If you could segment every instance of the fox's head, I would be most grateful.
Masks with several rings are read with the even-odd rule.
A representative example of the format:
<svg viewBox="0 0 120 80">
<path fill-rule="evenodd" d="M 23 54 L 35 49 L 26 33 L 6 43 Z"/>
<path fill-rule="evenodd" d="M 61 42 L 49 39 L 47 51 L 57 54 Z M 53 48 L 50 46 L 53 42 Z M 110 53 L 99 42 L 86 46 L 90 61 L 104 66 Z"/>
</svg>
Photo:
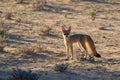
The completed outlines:
<svg viewBox="0 0 120 80">
<path fill-rule="evenodd" d="M 67 29 L 66 30 L 64 26 L 61 26 L 62 35 L 66 37 L 68 37 L 70 35 L 71 27 L 72 26 L 67 27 L 69 28 Z"/>
</svg>

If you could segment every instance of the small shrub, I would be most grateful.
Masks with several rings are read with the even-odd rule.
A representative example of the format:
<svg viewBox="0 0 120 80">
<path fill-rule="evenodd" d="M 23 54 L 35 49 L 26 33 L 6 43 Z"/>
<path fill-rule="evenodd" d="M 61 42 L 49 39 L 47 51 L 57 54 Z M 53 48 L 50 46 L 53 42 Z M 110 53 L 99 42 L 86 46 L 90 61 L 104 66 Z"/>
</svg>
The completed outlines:
<svg viewBox="0 0 120 80">
<path fill-rule="evenodd" d="M 27 55 L 32 55 L 37 53 L 42 52 L 42 48 L 40 44 L 36 44 L 32 46 L 28 45 L 30 46 L 27 45 L 27 46 L 20 47 L 22 48 L 17 49 L 17 53 L 18 53 L 23 57 Z"/>
<path fill-rule="evenodd" d="M 47 26 L 43 28 L 42 27 L 41 32 L 44 34 L 50 34 L 52 29 L 52 28 Z"/>
<path fill-rule="evenodd" d="M 69 0 L 69 2 L 73 2 L 77 3 L 81 1 L 82 0 Z"/>
<path fill-rule="evenodd" d="M 6 41 L 5 40 L 0 38 L 0 51 L 3 51 L 6 45 Z"/>
<path fill-rule="evenodd" d="M 96 11 L 95 10 L 91 10 L 89 14 L 90 14 L 91 20 L 94 21 L 96 17 Z"/>
<path fill-rule="evenodd" d="M 3 13 L 4 20 L 5 19 L 11 19 L 12 15 L 12 13 L 8 12 L 7 12 Z"/>
<path fill-rule="evenodd" d="M 9 40 L 6 38 L 0 38 L 0 42 L 7 42 Z"/>
<path fill-rule="evenodd" d="M 68 68 L 68 64 L 57 64 L 54 66 L 54 70 L 60 72 L 66 72 L 64 71 Z"/>
<path fill-rule="evenodd" d="M 64 17 L 67 18 L 68 18 L 68 14 L 64 14 Z"/>
<path fill-rule="evenodd" d="M 18 4 L 19 4 L 23 3 L 23 0 L 13 0 Z"/>
<path fill-rule="evenodd" d="M 0 28 L 0 38 L 6 38 L 7 34 L 8 34 L 8 30 L 5 28 L 4 28 L 3 24 Z"/>
<path fill-rule="evenodd" d="M 28 46 L 24 47 L 18 49 L 18 53 L 27 55 L 28 54 L 34 54 L 35 53 L 33 48 L 31 47 L 26 47 Z"/>
<path fill-rule="evenodd" d="M 5 38 L 0 38 L 0 51 L 3 51 L 6 45 L 6 42 L 9 40 Z"/>
<path fill-rule="evenodd" d="M 3 0 L 0 0 L 1 3 Z"/>
<path fill-rule="evenodd" d="M 37 74 L 32 72 L 33 71 L 26 71 L 19 69 L 13 69 L 13 71 L 11 73 L 9 78 L 7 79 L 10 80 L 38 80 L 39 78 Z"/>
<path fill-rule="evenodd" d="M 6 46 L 6 42 L 8 41 L 7 35 L 8 31 L 3 24 L 2 22 L 2 25 L 0 27 L 0 51 L 3 51 L 5 46 Z"/>
<path fill-rule="evenodd" d="M 33 9 L 34 10 L 38 11 L 44 9 L 44 7 L 46 4 L 47 3 L 46 0 L 32 0 L 30 4 L 30 5 Z"/>
<path fill-rule="evenodd" d="M 36 33 L 40 35 L 47 35 L 52 33 L 52 28 L 48 26 L 43 26 L 45 27 L 42 27 L 36 30 Z"/>
<path fill-rule="evenodd" d="M 43 51 L 43 48 L 42 47 L 44 46 L 38 43 L 32 46 L 34 50 L 34 53 L 38 53 Z"/>
<path fill-rule="evenodd" d="M 19 18 L 15 19 L 15 22 L 21 22 L 21 20 L 22 19 Z"/>
</svg>

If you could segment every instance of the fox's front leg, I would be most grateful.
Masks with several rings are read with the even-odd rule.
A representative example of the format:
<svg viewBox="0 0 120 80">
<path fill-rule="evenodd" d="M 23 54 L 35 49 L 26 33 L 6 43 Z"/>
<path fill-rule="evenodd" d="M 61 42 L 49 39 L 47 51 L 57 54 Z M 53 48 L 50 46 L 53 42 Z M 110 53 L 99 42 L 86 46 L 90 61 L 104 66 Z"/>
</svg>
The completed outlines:
<svg viewBox="0 0 120 80">
<path fill-rule="evenodd" d="M 66 45 L 66 60 L 70 59 L 69 58 L 69 47 L 70 46 Z"/>
<path fill-rule="evenodd" d="M 70 45 L 71 55 L 71 59 L 73 59 L 73 45 Z"/>
</svg>

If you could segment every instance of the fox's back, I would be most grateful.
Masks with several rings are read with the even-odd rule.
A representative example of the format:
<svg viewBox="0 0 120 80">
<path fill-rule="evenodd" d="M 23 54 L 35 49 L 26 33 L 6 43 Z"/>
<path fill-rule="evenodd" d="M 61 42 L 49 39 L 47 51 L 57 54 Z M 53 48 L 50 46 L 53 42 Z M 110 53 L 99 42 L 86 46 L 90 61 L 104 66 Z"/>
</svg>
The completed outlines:
<svg viewBox="0 0 120 80">
<path fill-rule="evenodd" d="M 73 43 L 80 41 L 81 42 L 85 41 L 85 38 L 90 38 L 90 36 L 85 34 L 75 34 L 70 36 L 69 37 L 69 41 Z"/>
</svg>

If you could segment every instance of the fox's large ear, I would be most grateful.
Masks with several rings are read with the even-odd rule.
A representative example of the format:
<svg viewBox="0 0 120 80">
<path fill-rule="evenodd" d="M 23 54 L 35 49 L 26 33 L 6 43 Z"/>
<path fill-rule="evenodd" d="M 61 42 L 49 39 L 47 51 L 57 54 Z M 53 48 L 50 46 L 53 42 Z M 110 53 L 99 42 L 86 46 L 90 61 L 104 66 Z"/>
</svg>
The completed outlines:
<svg viewBox="0 0 120 80">
<path fill-rule="evenodd" d="M 71 29 L 71 26 L 69 26 L 68 30 L 70 33 Z"/>
<path fill-rule="evenodd" d="M 61 30 L 64 31 L 65 30 L 64 26 L 61 26 Z"/>
</svg>

